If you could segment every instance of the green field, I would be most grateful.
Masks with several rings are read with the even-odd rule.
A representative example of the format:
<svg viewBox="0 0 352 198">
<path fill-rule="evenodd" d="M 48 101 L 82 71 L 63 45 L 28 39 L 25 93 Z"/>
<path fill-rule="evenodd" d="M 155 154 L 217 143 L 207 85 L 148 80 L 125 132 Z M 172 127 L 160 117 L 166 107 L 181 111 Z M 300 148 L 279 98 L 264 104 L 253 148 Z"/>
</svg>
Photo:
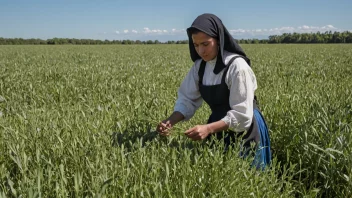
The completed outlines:
<svg viewBox="0 0 352 198">
<path fill-rule="evenodd" d="M 270 130 L 274 160 L 271 169 L 261 172 L 249 168 L 251 161 L 238 158 L 238 147 L 223 155 L 221 148 L 211 148 L 201 142 L 192 142 L 180 133 L 194 125 L 206 123 L 210 110 L 205 103 L 192 119 L 177 126 L 170 138 L 159 137 L 154 131 L 157 123 L 172 113 L 178 87 L 192 65 L 187 45 L 116 45 L 112 46 L 0 46 L 0 197 L 287 197 L 352 197 L 352 45 L 242 45 L 250 58 L 258 83 L 257 97 Z"/>
</svg>

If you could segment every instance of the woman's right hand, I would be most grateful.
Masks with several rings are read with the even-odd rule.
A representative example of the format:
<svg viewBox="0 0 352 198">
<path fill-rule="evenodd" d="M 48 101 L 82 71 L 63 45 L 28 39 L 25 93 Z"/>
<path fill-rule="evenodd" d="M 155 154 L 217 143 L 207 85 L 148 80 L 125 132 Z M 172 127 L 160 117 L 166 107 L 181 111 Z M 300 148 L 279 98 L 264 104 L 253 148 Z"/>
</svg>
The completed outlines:
<svg viewBox="0 0 352 198">
<path fill-rule="evenodd" d="M 165 120 L 161 122 L 158 125 L 156 130 L 159 134 L 160 135 L 165 136 L 169 136 L 171 134 L 170 130 L 172 127 L 172 125 L 170 121 L 169 120 Z"/>
</svg>

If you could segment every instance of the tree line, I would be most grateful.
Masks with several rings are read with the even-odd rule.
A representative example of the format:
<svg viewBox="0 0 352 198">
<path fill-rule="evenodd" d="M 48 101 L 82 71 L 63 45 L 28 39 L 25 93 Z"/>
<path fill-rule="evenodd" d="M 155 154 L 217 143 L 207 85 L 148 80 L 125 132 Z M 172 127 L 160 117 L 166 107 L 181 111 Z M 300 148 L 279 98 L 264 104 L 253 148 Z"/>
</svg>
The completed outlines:
<svg viewBox="0 0 352 198">
<path fill-rule="evenodd" d="M 341 32 L 335 32 L 327 31 L 323 33 L 318 32 L 316 33 L 285 33 L 281 35 L 272 35 L 267 39 L 234 39 L 240 44 L 261 44 L 290 43 L 352 43 L 352 32 L 347 31 Z M 4 38 L 0 37 L 0 45 L 64 45 L 68 44 L 75 45 L 99 45 L 120 44 L 124 45 L 141 44 L 188 44 L 188 40 L 184 40 L 172 41 L 161 42 L 157 40 L 149 40 L 145 41 L 137 40 L 102 40 L 86 39 L 64 38 L 54 38 L 45 40 L 41 39 L 37 39 L 31 38 L 32 39 L 14 38 Z"/>
<path fill-rule="evenodd" d="M 149 40 L 145 41 L 137 40 L 104 40 L 86 39 L 64 38 L 54 38 L 45 40 L 41 39 L 36 39 L 30 38 L 32 39 L 14 38 L 4 38 L 0 37 L 0 45 L 67 45 L 99 45 L 120 44 L 124 44 L 128 45 L 135 44 L 187 44 L 189 40 L 169 41 L 165 42 L 161 42 L 157 40 Z"/>
<path fill-rule="evenodd" d="M 268 44 L 269 43 L 352 43 L 352 32 L 347 31 L 341 32 L 337 32 L 327 31 L 323 33 L 318 32 L 316 33 L 285 33 L 281 35 L 275 35 L 269 36 Z"/>
</svg>

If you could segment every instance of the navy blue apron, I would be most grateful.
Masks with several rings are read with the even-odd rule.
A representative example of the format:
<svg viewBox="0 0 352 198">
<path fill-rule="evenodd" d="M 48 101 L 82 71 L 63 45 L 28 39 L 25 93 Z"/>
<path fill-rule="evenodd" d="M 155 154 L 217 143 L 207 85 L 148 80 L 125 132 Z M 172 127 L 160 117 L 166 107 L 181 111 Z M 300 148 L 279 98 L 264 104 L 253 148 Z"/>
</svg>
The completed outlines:
<svg viewBox="0 0 352 198">
<path fill-rule="evenodd" d="M 263 117 L 257 105 L 255 96 L 253 103 L 253 107 L 254 111 L 251 126 L 247 132 L 234 132 L 230 130 L 215 133 L 208 136 L 207 139 L 209 142 L 214 136 L 218 140 L 224 141 L 225 151 L 230 148 L 228 147 L 234 142 L 236 138 L 242 137 L 243 143 L 243 150 L 240 155 L 245 158 L 250 152 L 251 148 L 251 143 L 254 142 L 256 146 L 255 154 L 254 159 L 252 165 L 258 168 L 263 168 L 270 163 L 271 159 L 270 144 L 270 140 L 267 126 Z M 199 77 L 199 88 L 201 96 L 203 99 L 209 106 L 212 112 L 209 118 L 207 123 L 210 123 L 218 121 L 225 117 L 228 111 L 231 110 L 229 103 L 230 90 L 225 82 L 225 78 L 228 70 L 232 62 L 237 58 L 242 56 L 234 56 L 228 63 L 223 73 L 222 79 L 220 84 L 214 85 L 203 85 L 203 79 L 206 63 L 206 62 L 202 60 L 198 73 Z"/>
</svg>

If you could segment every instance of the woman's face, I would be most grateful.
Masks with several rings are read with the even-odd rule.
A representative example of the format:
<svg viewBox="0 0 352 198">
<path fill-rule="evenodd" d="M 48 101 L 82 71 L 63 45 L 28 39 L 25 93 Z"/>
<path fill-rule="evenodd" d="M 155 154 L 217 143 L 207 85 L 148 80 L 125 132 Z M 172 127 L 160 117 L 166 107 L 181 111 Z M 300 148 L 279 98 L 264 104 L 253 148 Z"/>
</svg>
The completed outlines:
<svg viewBox="0 0 352 198">
<path fill-rule="evenodd" d="M 192 38 L 194 46 L 199 56 L 205 61 L 209 61 L 213 59 L 217 56 L 218 52 L 218 40 L 202 32 L 197 32 L 199 33 L 192 34 Z"/>
</svg>

